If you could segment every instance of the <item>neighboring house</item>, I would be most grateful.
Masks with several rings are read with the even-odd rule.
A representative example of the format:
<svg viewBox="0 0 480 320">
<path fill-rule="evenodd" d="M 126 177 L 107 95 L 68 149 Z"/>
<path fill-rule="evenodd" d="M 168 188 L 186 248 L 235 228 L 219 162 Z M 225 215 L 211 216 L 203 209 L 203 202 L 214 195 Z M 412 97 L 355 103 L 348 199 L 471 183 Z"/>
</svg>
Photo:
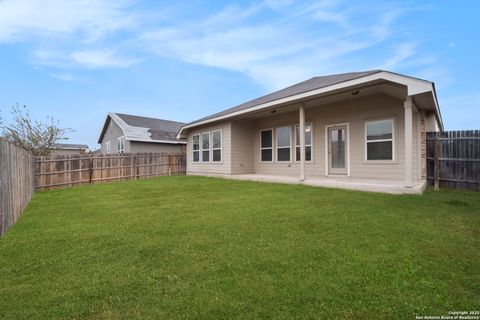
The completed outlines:
<svg viewBox="0 0 480 320">
<path fill-rule="evenodd" d="M 76 155 L 83 154 L 88 150 L 88 146 L 83 144 L 67 144 L 57 143 L 59 144 L 54 144 L 54 148 L 51 153 L 53 155 Z"/>
<path fill-rule="evenodd" d="M 421 193 L 426 185 L 425 131 L 443 130 L 443 125 L 433 82 L 381 70 L 375 70 L 316 77 L 190 123 L 182 127 L 177 137 L 187 138 L 187 174 L 227 176 L 232 178 L 297 183 L 396 193 Z"/>
<path fill-rule="evenodd" d="M 184 152 L 186 147 L 186 143 L 185 139 L 177 139 L 177 133 L 184 123 L 166 120 L 143 117 L 109 112 L 100 135 L 98 142 L 101 146 L 101 151 L 103 154 L 120 153 L 151 152 L 158 153 L 171 153 Z"/>
</svg>

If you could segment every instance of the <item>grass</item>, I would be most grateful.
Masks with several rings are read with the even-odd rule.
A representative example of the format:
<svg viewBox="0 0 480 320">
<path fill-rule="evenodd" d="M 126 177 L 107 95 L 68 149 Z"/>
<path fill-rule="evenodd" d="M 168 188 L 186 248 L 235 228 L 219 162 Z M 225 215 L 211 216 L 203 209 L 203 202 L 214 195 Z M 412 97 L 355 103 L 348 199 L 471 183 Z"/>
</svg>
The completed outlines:
<svg viewBox="0 0 480 320">
<path fill-rule="evenodd" d="M 297 318 L 414 319 L 416 315 L 444 315 L 453 310 L 478 310 L 480 306 L 480 193 L 446 190 L 438 192 L 427 190 L 424 196 L 398 196 L 289 185 L 270 184 L 185 176 L 116 183 L 37 193 L 18 223 L 0 241 L 0 319 L 52 319 L 56 318 L 93 319 L 214 319 Z"/>
</svg>

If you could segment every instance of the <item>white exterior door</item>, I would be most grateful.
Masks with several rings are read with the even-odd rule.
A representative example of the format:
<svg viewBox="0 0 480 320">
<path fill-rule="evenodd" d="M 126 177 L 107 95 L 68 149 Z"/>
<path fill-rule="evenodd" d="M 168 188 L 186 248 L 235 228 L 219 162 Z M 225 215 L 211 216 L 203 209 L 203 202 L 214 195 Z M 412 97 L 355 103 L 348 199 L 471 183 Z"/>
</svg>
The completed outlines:
<svg viewBox="0 0 480 320">
<path fill-rule="evenodd" d="M 339 126 L 333 126 L 328 128 L 328 174 L 347 174 L 347 125 L 341 125 Z"/>
</svg>

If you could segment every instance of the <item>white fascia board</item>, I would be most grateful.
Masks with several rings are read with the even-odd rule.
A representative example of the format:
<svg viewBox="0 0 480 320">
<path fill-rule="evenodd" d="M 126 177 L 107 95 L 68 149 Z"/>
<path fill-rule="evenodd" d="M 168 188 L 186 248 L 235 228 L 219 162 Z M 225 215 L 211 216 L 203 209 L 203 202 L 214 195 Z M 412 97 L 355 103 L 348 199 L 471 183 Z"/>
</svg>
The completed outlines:
<svg viewBox="0 0 480 320">
<path fill-rule="evenodd" d="M 438 104 L 436 92 L 434 84 L 433 83 L 431 84 L 432 88 L 432 92 L 433 98 L 435 105 L 435 111 L 438 123 L 439 123 L 441 131 L 445 130 L 444 129 L 444 126 L 443 121 L 440 110 L 439 104 Z"/>
<path fill-rule="evenodd" d="M 124 135 L 125 136 L 126 136 L 125 129 L 124 127 L 128 126 L 125 121 L 122 120 L 116 113 L 110 112 L 108 114 L 113 121 L 119 126 L 122 131 Z"/>
<path fill-rule="evenodd" d="M 114 121 L 119 125 L 123 132 L 126 140 L 134 140 L 139 139 L 141 140 L 152 141 L 151 137 L 151 133 L 149 132 L 149 128 L 138 127 L 129 125 L 115 113 L 109 113 L 109 114 Z"/>
<path fill-rule="evenodd" d="M 182 127 L 176 137 L 180 138 L 184 129 L 186 129 L 221 120 L 256 111 L 271 107 L 280 104 L 286 103 L 337 90 L 346 88 L 368 82 L 378 80 L 384 80 L 399 83 L 407 86 L 408 94 L 409 96 L 433 90 L 433 87 L 431 82 L 386 71 L 380 71 L 380 72 L 363 77 L 346 81 L 321 88 L 302 93 L 279 99 L 235 112 L 220 116 Z"/>
</svg>

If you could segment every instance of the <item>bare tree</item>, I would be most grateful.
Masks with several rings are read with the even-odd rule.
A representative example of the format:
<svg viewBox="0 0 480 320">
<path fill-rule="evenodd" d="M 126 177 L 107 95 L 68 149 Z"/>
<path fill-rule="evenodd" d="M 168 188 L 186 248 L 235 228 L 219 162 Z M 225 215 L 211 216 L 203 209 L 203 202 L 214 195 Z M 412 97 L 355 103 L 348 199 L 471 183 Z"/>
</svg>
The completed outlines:
<svg viewBox="0 0 480 320">
<path fill-rule="evenodd" d="M 13 106 L 11 112 L 13 117 L 11 123 L 2 123 L 0 118 L 0 127 L 3 137 L 10 142 L 26 150 L 36 156 L 49 155 L 55 147 L 55 144 L 62 140 L 67 140 L 66 134 L 73 131 L 67 128 L 59 128 L 59 122 L 54 120 L 52 117 L 47 117 L 47 122 L 34 121 L 31 119 L 26 106 L 17 105 Z"/>
</svg>

